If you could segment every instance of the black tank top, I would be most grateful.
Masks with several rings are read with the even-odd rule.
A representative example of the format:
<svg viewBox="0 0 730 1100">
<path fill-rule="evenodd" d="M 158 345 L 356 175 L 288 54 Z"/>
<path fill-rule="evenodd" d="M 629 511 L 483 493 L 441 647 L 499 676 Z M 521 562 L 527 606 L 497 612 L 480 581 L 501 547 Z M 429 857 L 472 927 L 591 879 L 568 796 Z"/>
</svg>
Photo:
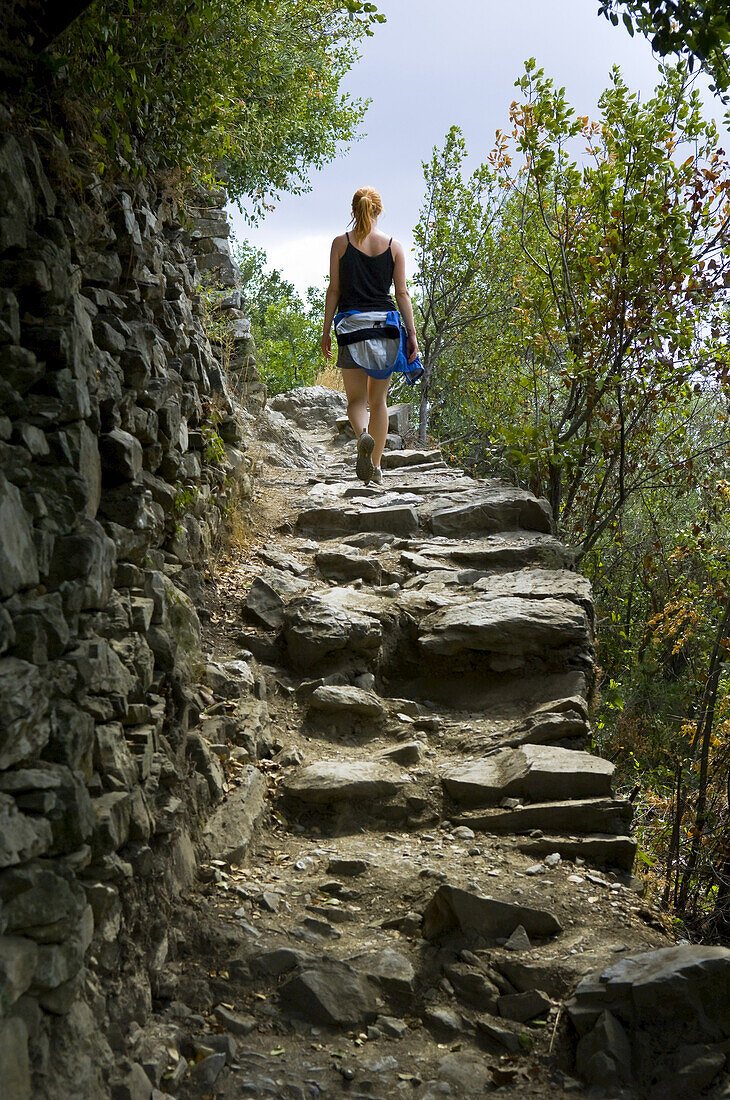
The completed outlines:
<svg viewBox="0 0 730 1100">
<path fill-rule="evenodd" d="M 389 293 L 393 278 L 394 262 L 390 247 L 392 237 L 385 252 L 374 256 L 369 256 L 358 249 L 350 242 L 349 233 L 345 233 L 349 244 L 339 262 L 340 290 L 338 304 L 338 312 L 349 310 L 396 310 L 396 305 Z"/>
</svg>

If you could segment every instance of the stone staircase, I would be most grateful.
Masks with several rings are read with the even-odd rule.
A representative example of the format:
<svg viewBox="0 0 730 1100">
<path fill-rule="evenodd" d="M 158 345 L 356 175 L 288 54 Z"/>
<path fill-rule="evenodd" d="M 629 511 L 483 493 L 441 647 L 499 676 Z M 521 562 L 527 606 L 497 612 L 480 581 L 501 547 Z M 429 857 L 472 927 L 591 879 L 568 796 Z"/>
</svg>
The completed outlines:
<svg viewBox="0 0 730 1100">
<path fill-rule="evenodd" d="M 181 1098 L 233 1097 L 476 1098 L 494 1090 L 515 1097 L 599 1096 L 690 1099 L 715 1080 L 725 1061 L 698 1026 L 728 981 L 728 952 L 699 960 L 689 948 L 673 948 L 655 913 L 635 893 L 631 803 L 613 793 L 614 765 L 588 752 L 594 672 L 594 613 L 588 581 L 571 569 L 571 552 L 556 539 L 545 502 L 501 482 L 476 481 L 445 465 L 439 452 L 386 451 L 383 487 L 362 487 L 353 476 L 352 445 L 322 422 L 322 402 L 330 401 L 333 425 L 340 399 L 299 391 L 281 401 L 307 462 L 270 472 L 263 492 L 283 505 L 286 522 L 258 543 L 256 576 L 223 578 L 207 631 L 220 681 L 212 686 L 196 748 L 225 769 L 229 793 L 207 830 L 202 884 L 178 918 L 180 952 L 159 977 L 153 1016 L 131 1045 L 126 1097 L 135 1073 Z M 683 1006 L 663 1063 L 646 1012 L 633 1033 L 618 992 L 624 955 L 663 959 L 668 949 L 681 955 L 658 966 L 663 989 L 682 988 Z"/>
</svg>

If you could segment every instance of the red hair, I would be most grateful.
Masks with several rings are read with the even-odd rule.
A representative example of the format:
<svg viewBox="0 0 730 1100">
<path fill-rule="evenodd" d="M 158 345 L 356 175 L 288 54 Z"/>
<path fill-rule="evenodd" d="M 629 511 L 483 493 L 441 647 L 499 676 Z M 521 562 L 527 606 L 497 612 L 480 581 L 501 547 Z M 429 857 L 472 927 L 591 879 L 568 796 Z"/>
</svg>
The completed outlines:
<svg viewBox="0 0 730 1100">
<path fill-rule="evenodd" d="M 356 191 L 352 201 L 352 214 L 351 223 L 354 227 L 354 234 L 359 240 L 363 240 L 370 232 L 374 221 L 383 210 L 383 206 L 380 194 L 372 187 L 362 187 Z"/>
</svg>

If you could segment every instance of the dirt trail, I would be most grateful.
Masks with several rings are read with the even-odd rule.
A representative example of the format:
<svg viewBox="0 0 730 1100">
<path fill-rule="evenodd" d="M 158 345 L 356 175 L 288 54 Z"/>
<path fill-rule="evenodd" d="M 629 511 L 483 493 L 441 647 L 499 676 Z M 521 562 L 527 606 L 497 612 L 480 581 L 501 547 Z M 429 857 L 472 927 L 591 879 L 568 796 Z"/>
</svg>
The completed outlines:
<svg viewBox="0 0 730 1100">
<path fill-rule="evenodd" d="M 210 760 L 209 781 L 223 799 L 206 836 L 211 859 L 179 914 L 171 957 L 158 977 L 153 1017 L 133 1038 L 132 1054 L 160 1088 L 182 1099 L 190 1097 L 479 1097 L 497 1088 L 504 1095 L 559 1098 L 584 1092 L 573 1071 L 575 1040 L 563 1004 L 581 977 L 630 952 L 668 944 L 669 939 L 633 888 L 629 805 L 612 794 L 612 766 L 585 752 L 593 677 L 593 611 L 588 584 L 571 569 L 570 555 L 553 536 L 544 503 L 503 483 L 475 481 L 444 465 L 438 453 L 389 452 L 382 488 L 361 486 L 353 475 L 352 447 L 325 426 L 312 431 L 311 410 L 293 406 L 297 432 L 315 459 L 306 469 L 267 469 L 259 484 L 260 513 L 244 555 L 221 566 L 205 628 L 214 668 L 195 745 Z"/>
</svg>

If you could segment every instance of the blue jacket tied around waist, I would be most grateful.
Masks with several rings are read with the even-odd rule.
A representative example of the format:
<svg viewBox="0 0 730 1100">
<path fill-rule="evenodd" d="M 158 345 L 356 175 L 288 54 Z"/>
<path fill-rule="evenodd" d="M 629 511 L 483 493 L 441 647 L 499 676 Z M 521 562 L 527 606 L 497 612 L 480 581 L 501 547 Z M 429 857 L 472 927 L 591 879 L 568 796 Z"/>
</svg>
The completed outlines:
<svg viewBox="0 0 730 1100">
<path fill-rule="evenodd" d="M 370 311 L 346 310 L 335 315 L 334 326 L 338 346 L 347 346 L 354 362 L 373 378 L 386 379 L 395 371 L 402 373 L 409 385 L 413 385 L 425 372 L 422 363 L 418 356 L 412 364 L 408 364 L 407 341 L 407 332 L 398 311 Z"/>
</svg>

